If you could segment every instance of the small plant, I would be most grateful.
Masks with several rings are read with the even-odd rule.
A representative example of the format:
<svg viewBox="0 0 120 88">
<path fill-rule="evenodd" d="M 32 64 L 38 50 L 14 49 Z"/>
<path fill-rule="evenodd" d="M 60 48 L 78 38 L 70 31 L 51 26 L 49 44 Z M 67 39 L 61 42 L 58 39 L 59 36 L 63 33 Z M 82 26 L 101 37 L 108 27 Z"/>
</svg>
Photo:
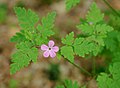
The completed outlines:
<svg viewBox="0 0 120 88">
<path fill-rule="evenodd" d="M 92 3 L 88 12 L 86 16 L 86 20 L 85 18 L 83 22 L 75 26 L 80 32 L 81 30 L 81 34 L 77 34 L 80 36 L 75 37 L 75 33 L 74 32 L 70 32 L 70 33 L 66 35 L 66 37 L 61 39 L 62 45 L 61 47 L 55 46 L 54 47 L 55 42 L 52 40 L 50 40 L 50 37 L 55 34 L 53 30 L 56 14 L 56 12 L 52 12 L 48 13 L 48 15 L 44 17 L 40 20 L 37 14 L 30 10 L 31 9 L 27 10 L 25 8 L 17 7 L 14 8 L 16 14 L 21 28 L 21 31 L 19 32 L 9 40 L 12 42 L 17 42 L 16 46 L 17 50 L 16 51 L 12 56 L 12 63 L 10 66 L 10 73 L 13 74 L 25 67 L 27 67 L 31 61 L 33 62 L 37 62 L 38 54 L 39 50 L 40 50 L 44 51 L 43 56 L 47 58 L 48 57 L 54 58 L 56 55 L 58 58 L 62 57 L 79 69 L 88 76 L 92 78 L 96 79 L 99 88 L 119 88 L 120 86 L 120 34 L 120 25 L 117 25 L 119 20 L 114 20 L 120 18 L 120 13 L 119 13 L 111 7 L 107 1 L 108 0 L 103 0 L 112 10 L 114 14 L 112 19 L 110 19 L 117 23 L 115 24 L 109 22 L 110 25 L 106 24 L 104 20 L 104 15 L 100 10 L 94 1 L 93 3 Z M 99 55 L 106 50 L 111 51 L 112 61 L 108 69 L 107 68 L 108 72 L 97 73 L 100 74 L 96 76 L 96 69 L 95 62 L 94 62 L 93 62 L 94 67 L 93 68 L 93 73 L 91 73 L 85 69 L 75 63 L 74 56 L 78 56 L 84 58 L 90 55 L 93 60 L 94 61 L 95 57 Z M 62 85 L 55 87 L 58 88 L 80 88 L 77 82 L 73 82 L 70 80 L 65 80 Z M 51 65 L 51 67 L 49 71 L 51 80 L 56 80 L 58 76 L 59 72 L 57 66 L 53 65 Z M 73 6 L 77 5 L 80 1 L 81 0 L 66 0 L 66 9 L 69 11 Z M 57 75 L 52 78 L 51 77 L 52 73 L 53 74 Z M 87 84 L 85 84 L 82 88 L 86 88 Z M 38 22 L 40 21 L 41 23 Z"/>
</svg>

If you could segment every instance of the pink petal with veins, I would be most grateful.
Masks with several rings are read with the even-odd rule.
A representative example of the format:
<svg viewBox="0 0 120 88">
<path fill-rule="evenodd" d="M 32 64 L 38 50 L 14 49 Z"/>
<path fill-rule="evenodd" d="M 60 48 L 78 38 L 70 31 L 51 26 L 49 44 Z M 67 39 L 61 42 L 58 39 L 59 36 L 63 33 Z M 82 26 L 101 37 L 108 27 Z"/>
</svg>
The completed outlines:
<svg viewBox="0 0 120 88">
<path fill-rule="evenodd" d="M 48 50 L 44 52 L 43 55 L 45 57 L 49 57 L 50 53 L 49 54 L 49 50 Z"/>
<path fill-rule="evenodd" d="M 53 40 L 50 40 L 48 44 L 49 47 L 53 47 L 55 43 L 54 42 Z"/>
<path fill-rule="evenodd" d="M 56 53 L 52 50 L 49 51 L 50 57 L 54 58 L 56 55 Z"/>
<path fill-rule="evenodd" d="M 45 50 L 44 51 L 49 49 L 49 47 L 44 44 L 41 46 L 41 50 Z"/>
<path fill-rule="evenodd" d="M 58 52 L 59 51 L 59 47 L 55 46 L 51 49 L 55 52 Z"/>
</svg>

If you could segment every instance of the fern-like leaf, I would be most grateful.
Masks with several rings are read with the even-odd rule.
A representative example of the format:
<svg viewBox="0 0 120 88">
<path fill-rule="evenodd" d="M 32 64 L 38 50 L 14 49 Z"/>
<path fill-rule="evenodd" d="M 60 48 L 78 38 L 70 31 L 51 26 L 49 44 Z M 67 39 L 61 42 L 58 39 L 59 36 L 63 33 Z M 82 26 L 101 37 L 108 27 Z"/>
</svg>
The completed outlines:
<svg viewBox="0 0 120 88">
<path fill-rule="evenodd" d="M 55 33 L 52 30 L 54 26 L 54 24 L 56 13 L 54 12 L 48 13 L 48 15 L 42 18 L 42 22 L 41 20 L 42 26 L 39 24 L 40 25 L 36 25 L 38 21 L 39 20 L 38 15 L 36 15 L 33 11 L 29 10 L 25 10 L 24 8 L 16 7 L 14 9 L 19 21 L 21 29 L 23 29 L 20 32 L 16 33 L 16 35 L 11 38 L 10 41 L 12 42 L 16 42 L 17 44 L 16 49 L 17 47 L 17 51 L 12 55 L 12 63 L 10 67 L 10 73 L 13 74 L 20 70 L 21 69 L 27 66 L 31 62 L 29 61 L 36 62 L 37 60 L 38 52 L 38 48 L 37 50 L 36 46 L 39 46 L 43 44 L 43 43 L 47 43 L 48 41 L 48 37 L 49 37 Z"/>
<path fill-rule="evenodd" d="M 72 82 L 72 80 L 65 80 L 64 83 L 64 85 L 57 86 L 56 88 L 79 88 L 79 86 L 77 82 L 75 81 L 76 82 Z"/>
<path fill-rule="evenodd" d="M 66 7 L 67 11 L 68 11 L 73 7 L 77 5 L 80 1 L 81 0 L 66 0 Z"/>
<path fill-rule="evenodd" d="M 38 15 L 35 14 L 37 13 L 35 13 L 29 9 L 27 12 L 25 9 L 26 8 L 16 7 L 15 6 L 14 10 L 18 18 L 20 25 L 21 28 L 27 30 L 32 30 L 33 31 L 35 25 L 39 20 L 39 19 Z"/>
<path fill-rule="evenodd" d="M 61 48 L 61 54 L 67 59 L 73 63 L 74 61 L 74 55 L 73 48 L 70 46 L 64 46 L 62 47 Z"/>
<path fill-rule="evenodd" d="M 19 42 L 17 43 L 22 42 L 27 40 L 24 34 L 24 31 L 22 29 L 21 32 L 17 32 L 16 35 L 13 36 L 10 40 L 10 42 Z"/>
<path fill-rule="evenodd" d="M 67 38 L 62 38 L 62 43 L 66 45 L 64 46 L 62 46 L 61 49 L 61 54 L 67 59 L 72 62 L 74 62 L 74 54 L 72 45 L 74 41 L 74 33 L 72 32 L 70 33 L 65 37 Z"/>
<path fill-rule="evenodd" d="M 86 18 L 87 18 L 87 22 L 89 22 L 95 24 L 98 22 L 102 21 L 104 16 L 104 14 L 102 14 L 100 10 L 97 6 L 96 3 L 93 3 L 90 8 L 90 10 L 87 15 Z"/>
<path fill-rule="evenodd" d="M 21 42 L 21 43 L 17 45 L 18 51 L 17 49 L 16 54 L 15 52 L 12 56 L 12 64 L 10 66 L 11 70 L 10 68 L 10 73 L 13 74 L 20 70 L 21 69 L 29 65 L 30 61 L 36 62 L 37 61 L 38 53 L 38 49 L 34 47 L 32 47 L 32 44 L 28 42 Z"/>
<path fill-rule="evenodd" d="M 110 74 L 105 73 L 101 73 L 98 77 L 97 79 L 99 87 L 100 88 L 119 88 L 120 86 L 120 67 L 119 69 L 120 65 L 120 53 L 119 51 L 117 55 L 116 53 L 114 60 L 113 58 L 113 63 L 110 65 L 109 70 Z"/>
<path fill-rule="evenodd" d="M 82 43 L 80 44 L 74 45 L 75 53 L 80 56 L 84 57 L 86 54 L 93 53 L 94 56 L 96 56 L 101 50 L 104 45 L 105 47 L 105 43 L 104 40 L 107 36 L 107 33 L 111 32 L 113 29 L 113 28 L 109 26 L 104 23 L 101 24 L 100 22 L 104 20 L 103 19 L 104 15 L 101 13 L 99 9 L 95 3 L 93 3 L 90 8 L 90 10 L 87 15 L 87 17 L 86 15 L 87 21 L 82 23 L 82 24 L 77 25 L 77 28 L 81 30 L 83 32 L 81 33 L 87 36 L 83 37 L 79 37 L 78 42 L 80 42 Z M 81 42 L 81 39 L 83 39 L 82 42 Z"/>
</svg>

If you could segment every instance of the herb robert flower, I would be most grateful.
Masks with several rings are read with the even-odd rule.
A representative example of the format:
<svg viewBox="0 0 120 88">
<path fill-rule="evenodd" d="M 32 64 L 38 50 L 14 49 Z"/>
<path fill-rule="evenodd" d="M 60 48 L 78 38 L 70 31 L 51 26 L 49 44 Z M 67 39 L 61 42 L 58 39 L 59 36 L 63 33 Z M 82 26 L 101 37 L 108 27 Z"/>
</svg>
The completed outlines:
<svg viewBox="0 0 120 88">
<path fill-rule="evenodd" d="M 42 45 L 41 46 L 41 50 L 43 50 L 44 51 L 43 56 L 47 58 L 47 57 L 51 56 L 49 57 L 54 58 L 56 56 L 56 52 L 60 51 L 59 50 L 59 47 L 58 46 L 54 46 L 55 44 L 53 40 L 50 40 L 48 44 L 48 46 L 44 44 Z"/>
</svg>

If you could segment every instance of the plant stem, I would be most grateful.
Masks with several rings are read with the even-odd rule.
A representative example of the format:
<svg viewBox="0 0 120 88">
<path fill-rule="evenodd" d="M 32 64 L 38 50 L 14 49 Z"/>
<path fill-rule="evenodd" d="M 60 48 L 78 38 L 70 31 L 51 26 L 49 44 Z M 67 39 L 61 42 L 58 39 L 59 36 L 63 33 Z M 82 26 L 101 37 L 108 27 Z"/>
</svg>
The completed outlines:
<svg viewBox="0 0 120 88">
<path fill-rule="evenodd" d="M 107 0 L 103 0 L 106 5 L 117 15 L 120 17 L 120 14 L 109 4 Z"/>
<path fill-rule="evenodd" d="M 81 70 L 83 72 L 90 76 L 91 76 L 91 73 L 86 70 L 80 66 L 76 65 L 78 64 L 73 63 L 69 60 L 65 58 L 65 59 L 77 68 Z"/>
</svg>

